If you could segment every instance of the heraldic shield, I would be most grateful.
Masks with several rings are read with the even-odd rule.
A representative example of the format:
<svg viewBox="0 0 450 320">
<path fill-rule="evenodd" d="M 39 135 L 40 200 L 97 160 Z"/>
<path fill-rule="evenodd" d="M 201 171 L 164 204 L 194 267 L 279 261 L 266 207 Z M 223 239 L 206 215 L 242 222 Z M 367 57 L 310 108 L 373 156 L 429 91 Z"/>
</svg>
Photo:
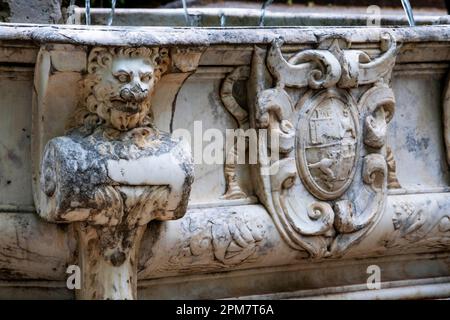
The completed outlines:
<svg viewBox="0 0 450 320">
<path fill-rule="evenodd" d="M 389 82 L 398 50 L 394 37 L 390 34 L 380 34 L 379 45 L 379 54 L 375 55 L 353 48 L 348 40 L 340 38 L 328 38 L 320 40 L 317 48 L 293 52 L 292 45 L 286 53 L 282 51 L 283 40 L 279 38 L 274 40 L 268 51 L 255 47 L 251 75 L 252 87 L 257 93 L 254 103 L 253 123 L 258 130 L 267 129 L 268 140 L 259 139 L 257 172 L 258 196 L 272 216 L 279 231 L 290 246 L 296 249 L 305 251 L 313 258 L 337 258 L 347 253 L 352 244 L 356 243 L 377 224 L 386 203 L 388 170 L 386 160 L 387 153 L 386 136 L 388 125 L 394 114 L 395 98 Z"/>
<path fill-rule="evenodd" d="M 304 183 L 310 192 L 320 199 L 325 200 L 332 200 L 342 195 L 352 182 L 356 167 L 356 154 L 358 147 L 359 118 L 357 109 L 352 97 L 344 92 L 332 90 L 327 90 L 309 99 L 306 104 L 302 101 L 299 106 L 302 110 L 299 117 L 296 136 L 297 166 Z"/>
</svg>

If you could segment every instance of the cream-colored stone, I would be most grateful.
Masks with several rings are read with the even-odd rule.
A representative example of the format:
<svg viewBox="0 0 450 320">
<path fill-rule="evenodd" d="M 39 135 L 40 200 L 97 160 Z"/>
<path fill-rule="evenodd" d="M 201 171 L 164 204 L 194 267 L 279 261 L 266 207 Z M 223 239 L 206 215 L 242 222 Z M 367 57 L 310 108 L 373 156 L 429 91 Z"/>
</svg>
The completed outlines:
<svg viewBox="0 0 450 320">
<path fill-rule="evenodd" d="M 65 72 L 84 72 L 86 65 L 86 48 L 82 47 L 76 47 L 68 45 L 54 45 L 50 51 L 51 61 L 52 67 L 58 71 Z"/>
<path fill-rule="evenodd" d="M 443 75 L 447 72 L 450 49 L 447 26 L 404 28 L 314 28 L 216 29 L 124 28 L 5 25 L 0 31 L 2 62 L 21 63 L 12 53 L 33 64 L 38 42 L 44 43 L 36 62 L 34 86 L 35 96 L 31 122 L 29 95 L 19 93 L 32 90 L 29 65 L 0 68 L 6 97 L 2 106 L 8 115 L 0 119 L 2 137 L 0 149 L 2 171 L 15 177 L 16 186 L 6 186 L 0 178 L 0 211 L 16 212 L 0 214 L 0 279 L 0 296 L 10 294 L 26 296 L 31 292 L 53 298 L 70 296 L 65 288 L 65 265 L 77 263 L 82 267 L 84 280 L 97 273 L 77 295 L 84 298 L 220 298 L 299 290 L 294 294 L 281 297 L 350 297 L 373 298 L 444 297 L 447 291 L 449 236 L 448 165 L 444 148 L 448 147 L 447 102 L 439 100 L 446 87 Z M 189 154 L 182 144 L 171 145 L 170 139 L 154 127 L 169 132 L 184 127 L 192 134 L 195 120 L 203 120 L 203 130 L 241 128 L 272 129 L 270 137 L 279 139 L 279 158 L 267 166 L 278 171 L 274 176 L 263 175 L 264 159 L 277 148 L 276 142 L 259 140 L 259 163 L 252 165 L 197 164 L 189 207 L 183 219 L 172 210 L 186 193 L 180 192 L 184 173 L 175 154 Z M 144 118 L 115 111 L 109 95 L 123 89 L 111 75 L 125 68 L 151 70 L 152 62 L 143 67 L 139 58 L 108 59 L 140 47 L 151 53 L 170 47 L 167 57 L 174 59 L 154 89 L 151 108 L 154 126 Z M 35 190 L 46 194 L 35 202 L 41 214 L 50 221 L 72 223 L 61 228 L 36 219 L 32 213 L 29 162 L 34 162 Z M 369 264 L 381 266 L 383 286 L 398 286 L 372 295 L 364 288 Z M 318 146 L 326 137 L 348 151 L 346 161 L 321 154 Z M 12 128 L 30 129 L 33 124 L 32 154 L 22 148 Z M 309 140 L 317 113 L 332 112 L 333 118 L 318 129 L 325 133 L 315 141 Z M 73 128 L 93 125 L 79 140 L 70 132 L 62 138 L 66 124 Z M 95 93 L 77 86 L 85 72 L 94 83 Z M 24 165 L 19 171 L 14 160 L 3 155 L 11 148 Z M 93 187 L 92 201 L 85 200 L 83 186 Z M 39 179 L 41 158 L 48 160 Z M 81 118 L 71 118 L 79 105 Z M 173 152 L 156 154 L 169 145 Z M 337 159 L 341 165 L 345 174 L 336 171 Z M 98 112 L 94 110 L 97 102 L 105 103 Z M 73 228 L 78 233 L 79 243 L 74 242 Z M 89 58 L 84 49 L 94 47 Z M 75 261 L 76 244 L 80 259 Z M 94 249 L 86 250 L 89 240 Z M 151 221 L 181 218 L 175 221 Z"/>
</svg>

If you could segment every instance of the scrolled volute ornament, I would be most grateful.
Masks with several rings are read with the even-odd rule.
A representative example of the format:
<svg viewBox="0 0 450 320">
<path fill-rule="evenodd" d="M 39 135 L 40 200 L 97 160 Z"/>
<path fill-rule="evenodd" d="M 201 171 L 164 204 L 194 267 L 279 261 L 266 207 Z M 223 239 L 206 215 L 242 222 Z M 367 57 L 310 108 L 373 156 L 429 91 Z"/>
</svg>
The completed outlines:
<svg viewBox="0 0 450 320">
<path fill-rule="evenodd" d="M 387 194 L 387 182 L 386 141 L 388 125 L 394 115 L 395 98 L 389 82 L 399 47 L 391 33 L 383 33 L 380 37 L 380 55 L 376 57 L 366 51 L 353 48 L 350 40 L 337 36 L 333 36 L 320 40 L 316 49 L 308 49 L 292 54 L 286 59 L 281 47 L 284 41 L 280 38 L 275 38 L 267 51 L 266 61 L 267 69 L 274 78 L 274 86 L 265 89 L 266 79 L 261 67 L 254 73 L 257 92 L 254 115 L 256 127 L 273 129 L 280 142 L 277 150 L 272 142 L 260 143 L 259 158 L 262 175 L 266 174 L 263 169 L 270 168 L 270 179 L 263 176 L 257 183 L 263 184 L 257 190 L 261 199 L 270 213 L 282 236 L 290 246 L 298 250 L 306 250 L 312 258 L 338 258 L 344 255 L 352 245 L 358 242 L 375 226 L 384 210 Z M 261 51 L 255 49 L 254 64 L 260 63 Z M 292 127 L 296 134 L 287 138 L 287 133 L 292 133 Z M 283 145 L 283 141 L 293 141 L 287 146 Z"/>
</svg>

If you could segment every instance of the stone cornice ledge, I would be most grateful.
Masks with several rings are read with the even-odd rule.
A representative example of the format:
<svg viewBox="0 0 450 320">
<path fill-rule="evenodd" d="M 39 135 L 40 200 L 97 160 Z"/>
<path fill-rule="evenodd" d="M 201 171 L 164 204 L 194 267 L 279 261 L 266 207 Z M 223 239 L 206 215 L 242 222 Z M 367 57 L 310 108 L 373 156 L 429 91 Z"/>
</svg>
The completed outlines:
<svg viewBox="0 0 450 320">
<path fill-rule="evenodd" d="M 200 46 L 231 44 L 268 44 L 275 38 L 282 36 L 285 44 L 306 43 L 318 43 L 324 36 L 330 37 L 330 27 L 313 27 L 241 28 L 237 27 L 227 28 L 139 27 L 118 27 L 58 25 L 16 24 L 2 24 L 0 26 L 0 41 L 15 40 L 34 41 L 40 43 L 59 43 L 104 46 L 177 46 L 181 45 Z M 363 42 L 378 42 L 380 33 L 375 31 L 391 32 L 398 42 L 450 42 L 450 25 L 434 25 L 433 26 L 380 28 L 368 27 L 357 27 L 358 32 L 355 32 L 355 27 L 334 27 L 333 36 L 344 37 L 354 43 Z"/>
</svg>

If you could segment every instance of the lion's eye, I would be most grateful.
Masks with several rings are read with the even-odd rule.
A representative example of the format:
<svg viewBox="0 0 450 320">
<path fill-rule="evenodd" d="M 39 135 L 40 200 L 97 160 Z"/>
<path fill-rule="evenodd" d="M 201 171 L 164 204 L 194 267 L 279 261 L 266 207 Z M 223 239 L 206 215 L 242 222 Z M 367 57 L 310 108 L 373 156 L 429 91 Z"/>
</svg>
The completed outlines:
<svg viewBox="0 0 450 320">
<path fill-rule="evenodd" d="M 149 73 L 144 73 L 146 74 L 142 74 L 141 77 L 141 81 L 144 82 L 149 82 L 151 78 L 151 74 Z"/>
<path fill-rule="evenodd" d="M 119 82 L 124 83 L 129 82 L 129 78 L 128 74 L 124 73 L 118 73 L 120 74 L 116 74 L 115 76 Z"/>
</svg>

